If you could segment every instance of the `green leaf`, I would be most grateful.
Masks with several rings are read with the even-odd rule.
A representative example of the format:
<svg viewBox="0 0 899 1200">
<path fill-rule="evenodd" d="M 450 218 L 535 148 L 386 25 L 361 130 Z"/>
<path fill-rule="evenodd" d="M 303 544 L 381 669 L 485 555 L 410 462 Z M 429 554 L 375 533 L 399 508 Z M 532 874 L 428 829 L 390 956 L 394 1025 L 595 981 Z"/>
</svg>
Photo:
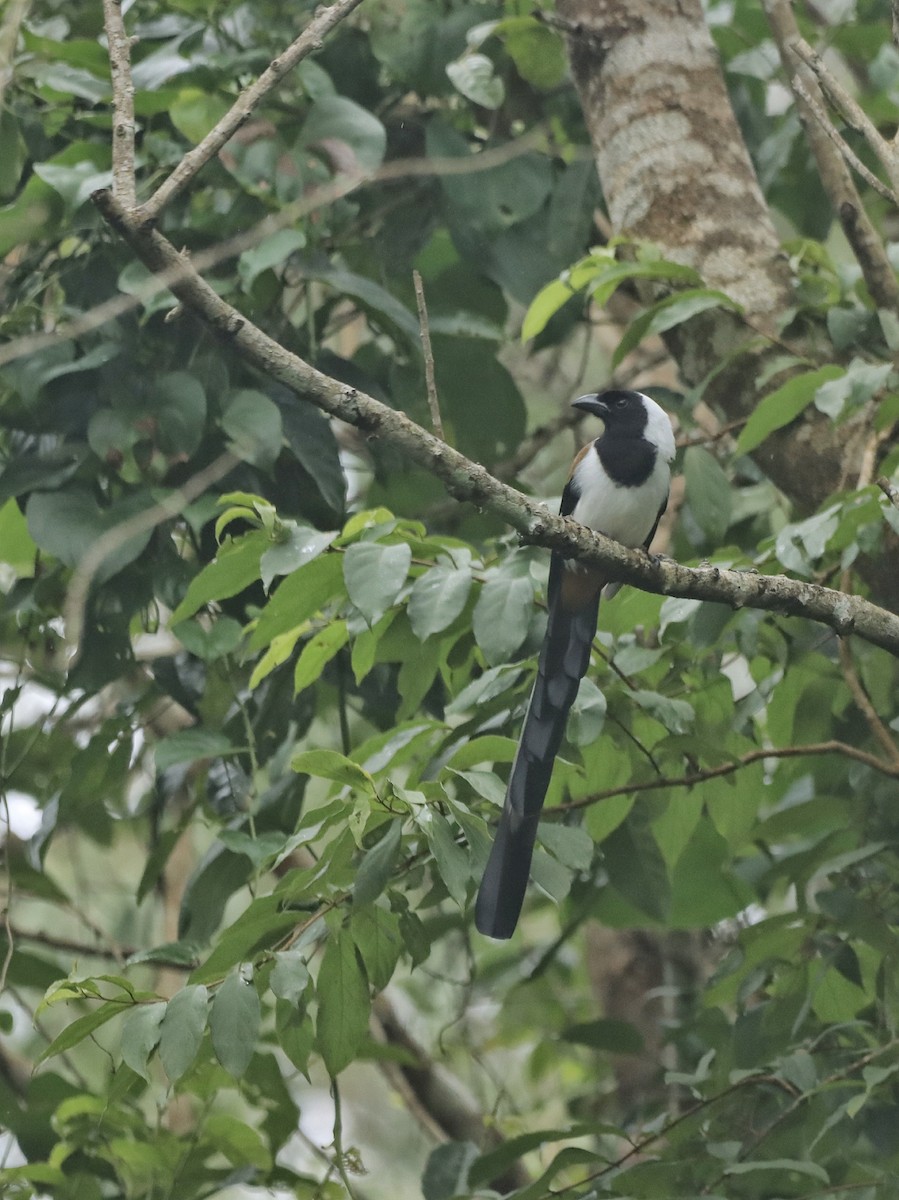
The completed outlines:
<svg viewBox="0 0 899 1200">
<path fill-rule="evenodd" d="M 467 53 L 458 60 L 447 65 L 446 72 L 454 86 L 461 94 L 474 103 L 489 110 L 498 109 L 505 99 L 505 89 L 502 79 L 495 74 L 493 64 L 490 58 L 480 53 Z"/>
<path fill-rule="evenodd" d="M 508 52 L 522 78 L 533 86 L 545 90 L 553 89 L 561 84 L 567 72 L 567 58 L 561 37 L 544 23 L 531 16 L 506 17 L 497 23 L 495 32 L 504 41 Z"/>
<path fill-rule="evenodd" d="M 846 410 L 861 406 L 889 384 L 895 370 L 892 363 L 873 364 L 859 358 L 853 358 L 843 376 L 822 384 L 816 391 L 814 402 L 816 409 L 837 420 L 846 414 Z"/>
<path fill-rule="evenodd" d="M 267 647 L 275 637 L 301 627 L 303 622 L 316 615 L 331 601 L 342 599 L 346 595 L 343 577 L 343 556 L 336 554 L 324 554 L 291 574 L 281 583 L 262 611 L 250 636 L 250 648 L 257 650 Z"/>
<path fill-rule="evenodd" d="M 574 745 L 582 746 L 591 744 L 598 738 L 604 726 L 607 707 L 606 696 L 589 677 L 584 677 L 580 683 L 578 691 L 570 712 L 566 728 L 566 737 Z"/>
<path fill-rule="evenodd" d="M 299 229 L 281 229 L 265 238 L 256 245 L 242 253 L 238 261 L 238 273 L 245 291 L 249 291 L 257 277 L 266 270 L 282 265 L 292 254 L 306 245 L 306 235 Z"/>
<path fill-rule="evenodd" d="M 753 902 L 756 893 L 733 869 L 727 844 L 709 820 L 699 820 L 688 844 L 678 858 L 671 874 L 671 902 L 668 918 L 672 928 L 700 928 L 712 925 L 736 914 Z"/>
<path fill-rule="evenodd" d="M 61 196 L 69 213 L 73 214 L 85 203 L 95 191 L 109 187 L 112 181 L 112 172 L 107 168 L 98 168 L 92 160 L 82 160 L 68 164 L 59 161 L 49 162 L 39 162 L 34 164 L 34 173 Z"/>
<path fill-rule="evenodd" d="M 278 457 L 283 443 L 283 431 L 280 409 L 268 396 L 258 390 L 244 389 L 232 394 L 226 401 L 221 418 L 222 427 L 231 440 L 230 448 L 239 458 L 264 468 L 270 468 Z"/>
<path fill-rule="evenodd" d="M 237 649 L 243 636 L 243 626 L 231 617 L 221 616 L 206 626 L 195 619 L 182 622 L 172 630 L 173 634 L 189 652 L 207 662 L 213 662 L 230 654 Z"/>
<path fill-rule="evenodd" d="M 305 645 L 297 661 L 294 676 L 294 693 L 298 694 L 317 680 L 325 667 L 347 643 L 349 636 L 346 621 L 334 621 L 314 635 Z"/>
<path fill-rule="evenodd" d="M 287 537 L 277 542 L 263 554 L 260 563 L 260 576 L 267 592 L 275 577 L 289 574 L 312 561 L 330 547 L 337 535 L 336 531 L 321 532 L 308 526 L 296 526 L 291 528 Z"/>
<path fill-rule="evenodd" d="M 159 1057 L 168 1078 L 174 1083 L 188 1070 L 199 1050 L 206 1024 L 208 996 L 205 986 L 187 985 L 177 992 L 168 1003 L 160 1028 Z"/>
<path fill-rule="evenodd" d="M 341 142 L 351 150 L 357 169 L 368 173 L 376 170 L 383 160 L 387 145 L 386 131 L 381 121 L 370 112 L 345 96 L 327 95 L 318 99 L 309 112 L 301 131 L 300 140 L 302 145 L 313 148 L 321 143 Z"/>
<path fill-rule="evenodd" d="M 249 1168 L 264 1172 L 270 1170 L 272 1165 L 272 1156 L 261 1133 L 251 1127 L 243 1117 L 219 1111 L 207 1115 L 203 1123 L 203 1141 L 222 1154 L 234 1167 L 244 1170 Z"/>
<path fill-rule="evenodd" d="M 618 826 L 603 842 L 603 859 L 611 883 L 632 904 L 653 918 L 664 920 L 670 907 L 671 892 L 666 865 L 649 826 L 633 818 L 626 823 Z"/>
<path fill-rule="evenodd" d="M 469 1170 L 479 1154 L 478 1147 L 472 1142 L 451 1141 L 438 1146 L 431 1151 L 422 1178 L 422 1192 L 423 1200 L 448 1200 L 469 1193 L 468 1180 Z"/>
<path fill-rule="evenodd" d="M 310 976 L 305 958 L 301 952 L 294 950 L 275 953 L 275 964 L 269 979 L 269 984 L 274 995 L 296 1006 L 303 1000 L 310 982 Z"/>
<path fill-rule="evenodd" d="M 463 611 L 470 591 L 472 579 L 470 570 L 437 565 L 418 578 L 412 588 L 407 607 L 408 616 L 414 633 L 421 641 L 449 627 Z"/>
<path fill-rule="evenodd" d="M 710 544 L 718 546 L 723 540 L 730 522 L 732 491 L 730 481 L 715 457 L 702 447 L 690 445 L 684 455 L 684 471 L 687 499 L 692 514 Z"/>
<path fill-rule="evenodd" d="M 284 909 L 283 897 L 276 893 L 255 898 L 237 919 L 233 921 L 221 935 L 206 961 L 191 974 L 191 981 L 198 984 L 212 982 L 218 979 L 237 963 L 249 961 L 257 951 L 272 944 L 287 930 L 295 926 L 297 922 L 297 912 Z"/>
<path fill-rule="evenodd" d="M 475 638 L 488 663 L 492 665 L 509 661 L 521 646 L 527 633 L 533 609 L 534 595 L 533 583 L 528 575 L 514 575 L 508 571 L 493 571 L 482 588 L 474 609 L 472 622 Z"/>
<path fill-rule="evenodd" d="M 368 278 L 338 266 L 316 261 L 306 264 L 304 273 L 310 278 L 318 279 L 344 294 L 355 298 L 376 317 L 386 318 L 388 324 L 404 335 L 408 343 L 417 353 L 421 352 L 420 332 L 416 317 L 393 293 L 383 286 Z"/>
<path fill-rule="evenodd" d="M 297 772 L 331 780 L 355 788 L 360 788 L 372 795 L 377 794 L 373 777 L 359 765 L 337 751 L 325 750 L 310 750 L 297 753 L 291 760 L 291 769 Z"/>
<path fill-rule="evenodd" d="M 535 296 L 527 310 L 522 324 L 521 337 L 524 342 L 541 334 L 551 318 L 565 306 L 579 291 L 573 287 L 567 275 L 563 278 L 549 282 Z"/>
<path fill-rule="evenodd" d="M 740 305 L 723 292 L 706 288 L 692 288 L 677 292 L 653 305 L 631 323 L 613 354 L 612 363 L 614 368 L 647 336 L 664 332 L 705 311 L 715 308 L 724 308 L 740 312 Z"/>
<path fill-rule="evenodd" d="M 356 1057 L 367 1035 L 370 1010 L 369 988 L 363 965 L 349 930 L 332 931 L 326 946 L 317 981 L 318 1011 L 316 1025 L 317 1044 L 329 1074 L 334 1078 Z"/>
<path fill-rule="evenodd" d="M 405 584 L 412 556 L 410 546 L 403 542 L 390 545 L 374 542 L 360 542 L 349 546 L 344 557 L 344 577 L 349 598 L 360 611 L 370 626 L 374 625 L 397 599 Z"/>
<path fill-rule="evenodd" d="M 465 229 L 487 235 L 500 233 L 538 213 L 552 192 L 553 170 L 546 156 L 535 152 L 520 155 L 508 162 L 488 170 L 469 174 L 461 173 L 441 177 L 440 184 L 448 204 L 453 228 Z M 467 159 L 472 157 L 470 146 L 464 137 L 440 117 L 432 117 L 427 126 L 426 145 L 428 157 L 449 157 Z"/>
<path fill-rule="evenodd" d="M 93 496 L 79 488 L 66 491 L 32 493 L 25 508 L 29 535 L 39 548 L 69 566 L 75 566 L 103 535 L 153 505 L 153 498 L 147 493 L 139 493 L 108 508 L 100 508 Z M 125 540 L 111 550 L 99 565 L 94 578 L 99 583 L 106 581 L 139 556 L 145 550 L 153 531 L 147 530 Z"/>
<path fill-rule="evenodd" d="M 468 885 L 470 881 L 471 873 L 467 854 L 456 842 L 448 822 L 439 812 L 432 808 L 426 808 L 415 811 L 416 820 L 424 832 L 435 859 L 438 871 L 450 895 L 460 907 L 464 907 Z"/>
<path fill-rule="evenodd" d="M 315 483 L 323 499 L 332 511 L 340 515 L 344 510 L 346 495 L 346 480 L 341 463 L 339 449 L 331 421 L 321 410 L 291 394 L 289 398 L 280 403 L 284 436 L 290 450 Z"/>
<path fill-rule="evenodd" d="M 36 1063 L 40 1063 L 55 1055 L 71 1049 L 108 1021 L 131 1008 L 130 1001 L 108 1001 L 95 1010 L 73 1021 L 37 1055 Z"/>
<path fill-rule="evenodd" d="M 613 1019 L 597 1019 L 595 1020 L 570 1026 L 561 1032 L 560 1037 L 571 1044 L 582 1045 L 616 1054 L 640 1054 L 644 1048 L 644 1041 L 638 1030 L 630 1022 Z"/>
<path fill-rule="evenodd" d="M 389 984 L 403 948 L 403 941 L 400 934 L 399 920 L 395 913 L 376 905 L 370 905 L 354 912 L 349 926 L 364 964 L 369 981 L 376 991 L 380 991 Z"/>
<path fill-rule="evenodd" d="M 589 284 L 592 298 L 596 304 L 603 306 L 622 283 L 635 279 L 648 279 L 699 287 L 702 283 L 701 276 L 692 268 L 683 264 L 660 259 L 642 259 L 618 261 L 617 259 L 606 263 Z M 665 301 L 671 301 L 685 293 L 679 292 L 673 297 L 667 297 Z"/>
<path fill-rule="evenodd" d="M 0 505 L 0 562 L 9 564 L 19 576 L 29 576 L 33 574 L 37 546 L 29 534 L 25 518 L 14 499 L 10 498 L 5 504 Z"/>
<path fill-rule="evenodd" d="M 231 971 L 215 994 L 209 1018 L 209 1024 L 213 1048 L 220 1063 L 233 1077 L 240 1078 L 248 1067 L 255 1050 L 261 1017 L 260 998 L 252 981 L 245 978 L 241 967 Z"/>
<path fill-rule="evenodd" d="M 402 821 L 393 819 L 388 825 L 378 842 L 365 853 L 356 871 L 353 892 L 353 907 L 360 908 L 371 903 L 382 893 L 392 875 L 398 858 L 401 845 Z"/>
<path fill-rule="evenodd" d="M 576 871 L 585 871 L 591 868 L 595 846 L 592 838 L 586 830 L 578 826 L 569 826 L 547 821 L 539 824 L 539 841 L 548 850 L 565 866 Z"/>
<path fill-rule="evenodd" d="M 193 143 L 198 143 L 206 136 L 231 107 L 226 99 L 196 88 L 191 87 L 180 90 L 176 98 L 169 108 L 169 115 L 172 122 L 179 131 Z"/>
<path fill-rule="evenodd" d="M 844 375 L 844 368 L 836 365 L 828 365 L 792 377 L 789 381 L 762 399 L 751 414 L 738 439 L 735 449 L 735 455 L 747 454 L 758 446 L 773 432 L 790 424 L 812 403 L 818 390 L 824 384 Z"/>
<path fill-rule="evenodd" d="M 164 738 L 156 745 L 154 753 L 157 770 L 162 771 L 174 765 L 192 762 L 209 758 L 216 758 L 236 752 L 238 747 L 234 747 L 226 735 L 210 730 L 197 727 L 179 731 Z"/>
<path fill-rule="evenodd" d="M 631 698 L 644 710 L 665 726 L 670 732 L 678 734 L 689 732 L 695 720 L 695 710 L 689 702 L 644 689 L 635 689 L 631 694 Z"/>
<path fill-rule="evenodd" d="M 178 371 L 165 374 L 154 380 L 148 399 L 148 406 L 155 419 L 155 440 L 162 452 L 175 457 L 191 456 L 200 445 L 204 431 L 207 409 L 207 403 L 204 388 L 195 376 L 185 371 Z M 138 423 L 147 419 L 146 411 L 137 415 Z"/>
<path fill-rule="evenodd" d="M 135 1007 L 128 1014 L 123 1024 L 121 1046 L 122 1060 L 139 1075 L 149 1082 L 148 1060 L 159 1043 L 161 1024 L 164 1018 L 167 1006 L 165 1002 L 158 1002 Z"/>
<path fill-rule="evenodd" d="M 174 626 L 196 612 L 200 607 L 213 601 L 229 598 L 242 592 L 260 577 L 260 560 L 263 553 L 271 544 L 267 535 L 260 531 L 254 531 L 224 545 L 219 551 L 215 560 L 207 565 L 191 582 L 183 599 L 177 606 L 170 619 L 170 626 Z"/>
</svg>

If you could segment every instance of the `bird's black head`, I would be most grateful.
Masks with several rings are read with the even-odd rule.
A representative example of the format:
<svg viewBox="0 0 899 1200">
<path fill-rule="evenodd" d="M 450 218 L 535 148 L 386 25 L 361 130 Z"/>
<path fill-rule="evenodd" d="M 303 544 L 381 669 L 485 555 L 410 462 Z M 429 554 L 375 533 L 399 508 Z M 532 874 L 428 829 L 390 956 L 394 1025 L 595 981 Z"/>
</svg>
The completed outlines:
<svg viewBox="0 0 899 1200">
<path fill-rule="evenodd" d="M 644 395 L 638 391 L 614 389 L 599 393 L 588 394 L 580 397 L 573 402 L 573 407 L 592 414 L 602 419 L 608 429 L 612 429 L 616 432 L 640 434 L 645 429 L 647 421 L 647 409 Z"/>
</svg>

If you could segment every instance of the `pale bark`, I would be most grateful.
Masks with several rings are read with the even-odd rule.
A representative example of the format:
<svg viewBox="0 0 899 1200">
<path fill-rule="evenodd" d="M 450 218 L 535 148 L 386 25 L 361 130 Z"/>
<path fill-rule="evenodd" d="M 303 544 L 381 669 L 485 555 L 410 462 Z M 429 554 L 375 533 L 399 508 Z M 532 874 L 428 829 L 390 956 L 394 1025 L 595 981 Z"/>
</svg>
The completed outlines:
<svg viewBox="0 0 899 1200">
<path fill-rule="evenodd" d="M 789 270 L 730 103 L 719 61 L 698 0 L 559 0 L 559 14 L 567 33 L 572 69 L 593 143 L 604 196 L 615 232 L 657 244 L 666 257 L 694 266 L 709 285 L 723 290 L 744 306 L 745 320 L 718 309 L 679 327 L 667 340 L 686 384 L 696 386 L 718 368 L 703 394 L 732 420 L 746 416 L 762 397 L 756 383 L 765 361 L 784 350 L 773 341 L 759 344 L 758 330 L 770 336 L 793 301 Z M 862 416 L 837 428 L 812 408 L 800 420 L 768 438 L 753 457 L 802 512 L 813 511 L 835 491 L 854 485 L 861 471 L 869 431 Z M 885 602 L 895 604 L 895 590 L 887 583 L 899 570 L 899 548 L 891 537 L 889 559 L 868 566 L 867 577 Z M 746 350 L 727 361 L 742 344 Z"/>
</svg>

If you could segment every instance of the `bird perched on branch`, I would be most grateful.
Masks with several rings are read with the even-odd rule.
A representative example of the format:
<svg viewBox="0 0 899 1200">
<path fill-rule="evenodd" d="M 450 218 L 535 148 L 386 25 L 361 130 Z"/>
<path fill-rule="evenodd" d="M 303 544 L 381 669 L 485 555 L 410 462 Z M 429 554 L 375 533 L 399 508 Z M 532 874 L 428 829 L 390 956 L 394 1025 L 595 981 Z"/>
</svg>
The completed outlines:
<svg viewBox="0 0 899 1200">
<path fill-rule="evenodd" d="M 526 713 L 497 832 L 476 901 L 476 926 L 481 933 L 503 940 L 512 936 L 518 920 L 528 880 L 538 822 L 569 712 L 589 663 L 601 592 L 610 597 L 619 589 L 600 568 L 584 566 L 553 551 L 547 592 L 548 622 L 538 664 L 537 676 Z M 649 397 L 637 391 L 614 390 L 578 397 L 573 406 L 603 419 L 603 434 L 577 453 L 559 511 L 629 547 L 648 549 L 668 500 L 671 462 L 675 453 L 673 430 L 666 412 Z"/>
</svg>

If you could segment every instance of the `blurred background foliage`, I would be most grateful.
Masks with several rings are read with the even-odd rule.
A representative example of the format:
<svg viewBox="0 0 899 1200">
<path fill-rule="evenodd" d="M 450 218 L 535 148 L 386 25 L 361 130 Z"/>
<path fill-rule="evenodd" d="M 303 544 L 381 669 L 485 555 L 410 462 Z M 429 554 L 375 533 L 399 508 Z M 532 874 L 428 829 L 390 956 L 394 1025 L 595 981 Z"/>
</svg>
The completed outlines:
<svg viewBox="0 0 899 1200">
<path fill-rule="evenodd" d="M 95 212 L 90 193 L 110 183 L 111 92 L 100 5 L 33 0 L 19 31 L 0 120 L 0 334 L 7 345 L 75 323 L 78 336 L 42 339 L 0 365 L 0 770 L 5 820 L 0 1079 L 4 1196 L 65 1198 L 424 1195 L 429 1200 L 516 1188 L 522 1196 L 891 1196 L 897 1172 L 897 666 L 886 654 L 806 622 L 628 591 L 602 610 L 593 671 L 582 686 L 553 780 L 524 921 L 511 945 L 490 945 L 471 931 L 470 909 L 539 646 L 547 555 L 512 540 L 489 514 L 449 502 L 437 480 L 253 370 L 161 291 Z M 657 334 L 688 315 L 685 298 L 648 320 L 627 283 L 640 270 L 692 290 L 688 310 L 720 301 L 641 245 L 621 271 L 559 33 L 527 4 L 368 0 L 277 88 L 160 220 L 167 238 L 210 263 L 204 275 L 241 313 L 317 368 L 430 424 L 412 270 L 423 277 L 443 428 L 456 448 L 539 497 L 558 497 L 572 451 L 595 431 L 577 429 L 567 401 L 614 378 L 646 388 L 673 412 L 681 445 L 667 552 L 865 590 L 853 567 L 879 550 L 898 513 L 871 483 L 836 493 L 818 513 L 796 513 L 746 453 L 811 402 L 838 423 L 865 406 L 882 438 L 879 472 L 896 475 L 897 317 L 874 307 L 817 178 L 761 7 L 747 0 L 706 6 L 736 113 L 796 276 L 795 308 L 780 321 L 806 368 L 744 433 L 721 426 L 697 389 L 683 390 Z M 156 187 L 313 14 L 311 4 L 184 2 L 131 6 L 140 196 Z M 899 65 L 886 0 L 827 0 L 799 13 L 807 37 L 830 54 L 879 128 L 896 129 Z M 73 571 L 104 532 L 158 504 L 229 450 L 235 463 L 217 486 L 116 549 L 93 578 L 76 658 L 63 621 Z M 308 212 L 302 199 L 354 166 L 394 172 Z M 892 257 L 897 215 L 878 194 L 865 195 Z M 298 218 L 253 236 L 260 223 L 298 201 Z M 398 166 L 471 159 L 467 174 Z M 101 322 L 89 315 L 120 296 L 134 300 Z M 475 153 L 506 149 L 484 170 Z"/>
</svg>

